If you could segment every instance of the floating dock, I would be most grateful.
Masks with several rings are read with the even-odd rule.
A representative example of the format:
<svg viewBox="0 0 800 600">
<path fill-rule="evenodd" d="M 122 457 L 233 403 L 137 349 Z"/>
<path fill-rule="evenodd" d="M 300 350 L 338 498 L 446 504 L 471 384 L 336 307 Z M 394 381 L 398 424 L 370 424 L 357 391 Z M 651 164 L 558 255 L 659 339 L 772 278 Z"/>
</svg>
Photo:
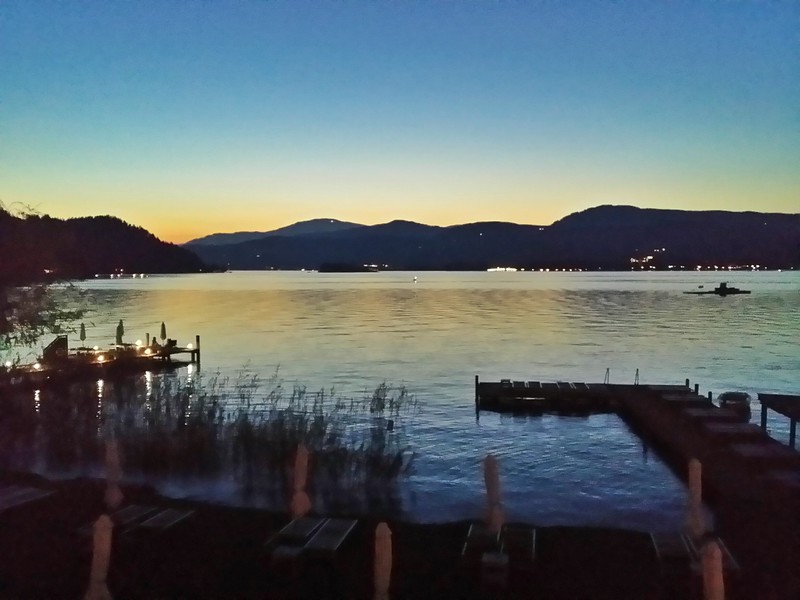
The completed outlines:
<svg viewBox="0 0 800 600">
<path fill-rule="evenodd" d="M 701 396 L 697 385 L 661 385 L 557 382 L 551 383 L 519 381 L 482 382 L 475 376 L 475 406 L 478 414 L 483 410 L 529 414 L 548 412 L 563 414 L 617 413 L 648 446 L 652 446 L 677 475 L 686 480 L 689 460 L 696 457 L 702 464 L 703 493 L 714 509 L 717 532 L 722 535 L 748 574 L 748 581 L 759 581 L 763 587 L 742 591 L 733 598 L 757 598 L 765 588 L 776 590 L 776 597 L 793 597 L 800 584 L 786 580 L 786 574 L 795 572 L 800 560 L 800 454 L 795 450 L 796 424 L 800 417 L 800 395 L 759 394 L 761 409 L 761 426 L 749 423 L 749 414 L 715 405 L 710 395 Z M 767 434 L 767 410 L 772 410 L 790 419 L 789 446 L 778 441 Z"/>
</svg>

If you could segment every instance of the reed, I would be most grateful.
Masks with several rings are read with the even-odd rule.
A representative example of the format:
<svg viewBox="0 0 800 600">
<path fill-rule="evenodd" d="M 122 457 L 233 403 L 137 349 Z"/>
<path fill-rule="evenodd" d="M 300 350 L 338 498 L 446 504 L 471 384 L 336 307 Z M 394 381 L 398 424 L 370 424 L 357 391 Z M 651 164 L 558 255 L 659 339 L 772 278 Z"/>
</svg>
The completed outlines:
<svg viewBox="0 0 800 600">
<path fill-rule="evenodd" d="M 272 504 L 281 505 L 291 491 L 291 473 L 297 446 L 302 442 L 311 452 L 307 489 L 318 505 L 344 510 L 378 506 L 399 512 L 400 482 L 412 471 L 414 458 L 408 429 L 420 408 L 416 398 L 405 388 L 383 383 L 356 396 L 344 396 L 332 388 L 309 391 L 304 385 L 286 385 L 277 372 L 264 379 L 245 367 L 232 378 L 217 374 L 188 377 L 173 374 L 73 385 L 63 389 L 42 389 L 33 401 L 28 394 L 6 399 L 4 419 L 0 421 L 0 468 L 41 471 L 53 474 L 102 474 L 103 441 L 108 434 L 116 437 L 122 454 L 124 479 L 144 481 L 178 481 L 184 479 L 232 482 L 241 493 L 273 498 Z"/>
</svg>

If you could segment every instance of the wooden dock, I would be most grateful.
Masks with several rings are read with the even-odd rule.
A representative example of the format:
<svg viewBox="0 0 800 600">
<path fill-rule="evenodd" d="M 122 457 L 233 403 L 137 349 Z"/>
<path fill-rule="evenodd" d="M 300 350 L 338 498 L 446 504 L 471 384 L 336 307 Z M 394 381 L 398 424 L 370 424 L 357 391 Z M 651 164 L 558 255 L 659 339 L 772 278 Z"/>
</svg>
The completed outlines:
<svg viewBox="0 0 800 600">
<path fill-rule="evenodd" d="M 607 384 L 562 382 L 516 381 L 505 379 L 498 382 L 481 382 L 476 374 L 475 381 L 475 394 L 476 410 L 487 410 L 499 412 L 513 412 L 532 413 L 555 412 L 563 414 L 600 412 L 614 412 L 617 408 L 616 396 L 613 392 L 613 387 Z"/>
<path fill-rule="evenodd" d="M 800 395 L 758 394 L 762 407 L 762 427 L 746 422 L 740 412 L 716 406 L 710 396 L 700 396 L 698 386 L 680 385 L 630 385 L 562 382 L 550 383 L 512 381 L 482 382 L 475 376 L 475 403 L 478 414 L 483 410 L 529 414 L 548 412 L 562 414 L 616 412 L 646 444 L 652 447 L 680 478 L 686 479 L 689 459 L 696 458 L 703 464 L 703 498 L 713 506 L 716 519 L 716 533 L 723 536 L 744 569 L 750 570 L 747 580 L 762 582 L 764 587 L 747 590 L 733 597 L 756 598 L 765 589 L 800 591 L 800 582 L 786 580 L 786 573 L 794 573 L 800 560 L 800 454 L 795 449 L 796 423 L 800 416 Z M 790 444 L 786 445 L 770 437 L 766 430 L 766 412 L 769 408 L 790 419 Z M 778 591 L 774 597 L 797 597 L 783 595 Z"/>
<path fill-rule="evenodd" d="M 116 377 L 151 371 L 173 370 L 190 364 L 201 365 L 200 336 L 195 336 L 195 343 L 179 347 L 174 339 L 164 344 L 118 344 L 111 348 L 83 347 L 72 350 L 68 347 L 66 336 L 57 336 L 44 350 L 42 356 L 34 363 L 18 365 L 0 365 L 0 388 L 33 388 L 47 385 Z M 182 358 L 186 355 L 190 357 L 188 361 Z"/>
</svg>

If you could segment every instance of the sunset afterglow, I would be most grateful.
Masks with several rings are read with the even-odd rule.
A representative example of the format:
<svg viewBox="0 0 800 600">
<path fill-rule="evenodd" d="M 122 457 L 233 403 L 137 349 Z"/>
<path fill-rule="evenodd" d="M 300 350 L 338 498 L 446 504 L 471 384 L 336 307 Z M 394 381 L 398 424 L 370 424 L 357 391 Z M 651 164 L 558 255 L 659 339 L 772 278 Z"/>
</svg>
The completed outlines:
<svg viewBox="0 0 800 600">
<path fill-rule="evenodd" d="M 631 204 L 642 207 L 797 212 L 800 176 L 798 3 L 790 2 L 599 2 L 595 3 L 389 2 L 310 3 L 306 2 L 32 2 L 13 0 L 0 4 L 1 97 L 0 199 L 7 207 L 28 206 L 60 218 L 111 213 L 168 241 L 181 242 L 214 232 L 274 229 L 300 220 L 327 217 L 370 224 L 402 218 L 441 226 L 490 219 L 545 225 L 572 212 L 601 204 Z"/>
</svg>

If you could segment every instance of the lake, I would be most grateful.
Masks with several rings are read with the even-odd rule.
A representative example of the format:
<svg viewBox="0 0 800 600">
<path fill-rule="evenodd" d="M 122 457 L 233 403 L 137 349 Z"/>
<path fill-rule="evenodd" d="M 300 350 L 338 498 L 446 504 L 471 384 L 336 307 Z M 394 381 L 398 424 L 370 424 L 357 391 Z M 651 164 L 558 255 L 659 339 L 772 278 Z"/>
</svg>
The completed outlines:
<svg viewBox="0 0 800 600">
<path fill-rule="evenodd" d="M 403 511 L 413 521 L 439 521 L 481 517 L 486 506 L 481 461 L 490 452 L 499 459 L 504 505 L 509 519 L 540 524 L 605 525 L 657 530 L 680 528 L 684 517 L 684 485 L 615 415 L 517 417 L 484 413 L 477 420 L 474 409 L 474 378 L 602 382 L 608 371 L 611 383 L 633 383 L 637 369 L 641 383 L 699 383 L 701 393 L 729 391 L 800 393 L 800 272 L 727 272 L 546 273 L 536 272 L 393 272 L 342 274 L 307 272 L 248 272 L 94 280 L 77 284 L 87 291 L 92 311 L 86 317 L 88 344 L 111 345 L 119 318 L 124 320 L 127 342 L 158 334 L 162 320 L 181 346 L 202 336 L 202 372 L 233 376 L 244 368 L 266 379 L 277 372 L 284 385 L 301 384 L 310 390 L 335 388 L 337 395 L 364 396 L 382 382 L 407 388 L 420 404 L 419 410 L 403 431 L 416 454 L 415 471 L 403 486 Z M 158 481 L 166 493 L 229 502 L 237 501 L 226 481 Z M 683 291 L 712 288 L 724 280 L 753 294 L 727 297 L 683 295 Z M 788 424 L 771 417 L 770 432 L 783 442 L 788 436 Z"/>
</svg>

